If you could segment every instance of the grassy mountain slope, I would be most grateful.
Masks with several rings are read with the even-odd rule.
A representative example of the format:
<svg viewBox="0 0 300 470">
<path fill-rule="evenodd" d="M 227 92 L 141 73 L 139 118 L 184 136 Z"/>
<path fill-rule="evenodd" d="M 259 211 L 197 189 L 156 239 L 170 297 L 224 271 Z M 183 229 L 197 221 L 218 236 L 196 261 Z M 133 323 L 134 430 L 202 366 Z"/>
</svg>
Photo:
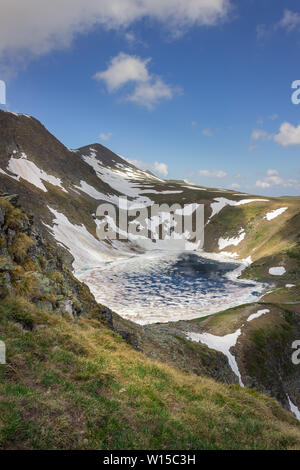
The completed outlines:
<svg viewBox="0 0 300 470">
<path fill-rule="evenodd" d="M 196 187 L 179 181 L 164 181 L 138 169 L 99 144 L 70 151 L 58 141 L 35 119 L 0 111 L 0 189 L 10 195 L 0 198 L 0 340 L 6 340 L 8 352 L 8 366 L 2 366 L 0 444 L 4 448 L 24 447 L 29 448 L 135 448 L 299 448 L 299 427 L 290 413 L 283 411 L 278 404 L 255 392 L 221 384 L 237 384 L 237 379 L 223 354 L 186 339 L 186 331 L 205 332 L 221 336 L 242 329 L 242 335 L 233 351 L 246 385 L 277 399 L 288 409 L 287 392 L 300 409 L 299 368 L 291 365 L 291 343 L 300 338 L 300 243 L 300 198 L 265 198 L 239 194 L 232 191 Z M 261 299 L 261 303 L 243 306 L 197 321 L 141 327 L 124 320 L 95 302 L 87 287 L 77 281 L 72 274 L 72 247 L 82 235 L 82 248 L 95 236 L 96 227 L 94 214 L 99 203 L 127 193 L 131 201 L 144 198 L 157 203 L 200 203 L 205 205 L 205 250 L 211 252 L 228 252 L 240 258 L 251 258 L 253 262 L 242 274 L 246 278 L 270 281 L 270 291 Z M 74 231 L 67 245 L 55 236 L 52 227 L 60 226 L 49 207 L 66 216 Z M 247 317 L 259 308 L 268 308 L 271 313 L 246 324 Z M 220 248 L 220 241 L 238 237 L 242 229 L 246 235 L 240 243 Z M 9 169 L 12 162 L 15 168 L 30 168 L 29 174 L 19 178 Z M 104 244 L 93 238 L 93 248 L 101 258 Z M 269 273 L 271 267 L 285 267 L 285 273 L 278 277 Z M 285 213 L 268 220 L 267 214 L 286 207 Z M 19 196 L 20 208 L 10 204 L 16 192 Z M 37 178 L 32 182 L 32 163 Z M 93 154 L 93 165 L 88 163 Z M 80 227 L 87 231 L 83 236 Z"/>
<path fill-rule="evenodd" d="M 163 449 L 273 449 L 300 448 L 300 424 L 272 400 L 249 390 L 219 384 L 207 378 L 188 375 L 156 361 L 151 361 L 124 342 L 121 336 L 112 330 L 112 320 L 109 310 L 95 303 L 87 288 L 75 280 L 56 250 L 43 241 L 37 230 L 24 212 L 8 201 L 12 197 L 2 196 L 0 200 L 1 231 L 0 296 L 0 339 L 6 343 L 8 364 L 0 366 L 0 447 L 4 449 L 64 449 L 128 449 L 132 448 Z"/>
<path fill-rule="evenodd" d="M 38 311 L 34 307 L 17 300 L 8 299 L 0 302 L 0 337 L 6 340 L 8 348 L 8 366 L 0 366 L 0 448 L 45 449 L 209 449 L 300 449 L 300 424 L 276 402 L 255 392 L 235 386 L 225 386 L 208 379 L 184 374 L 173 368 L 149 360 L 124 343 L 120 337 L 105 327 L 96 318 L 80 318 L 76 324 L 73 320 Z M 18 311 L 18 325 L 13 317 Z"/>
</svg>

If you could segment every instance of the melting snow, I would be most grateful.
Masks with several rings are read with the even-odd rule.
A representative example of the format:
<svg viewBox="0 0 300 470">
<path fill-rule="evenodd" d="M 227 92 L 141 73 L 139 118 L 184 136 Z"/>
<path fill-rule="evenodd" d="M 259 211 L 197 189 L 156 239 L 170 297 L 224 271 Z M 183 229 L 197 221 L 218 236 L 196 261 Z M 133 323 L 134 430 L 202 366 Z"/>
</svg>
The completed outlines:
<svg viewBox="0 0 300 470">
<path fill-rule="evenodd" d="M 48 206 L 48 209 L 54 214 L 53 227 L 45 224 L 48 229 L 50 229 L 58 243 L 67 248 L 74 258 L 73 266 L 75 270 L 98 266 L 106 260 L 110 260 L 114 258 L 113 251 L 108 248 L 104 242 L 102 242 L 91 235 L 87 230 L 84 225 L 73 225 L 64 214 L 60 213 Z M 120 251 L 117 255 L 120 256 Z"/>
<path fill-rule="evenodd" d="M 220 352 L 224 354 L 228 358 L 229 364 L 232 370 L 238 378 L 240 386 L 244 386 L 238 367 L 235 357 L 230 353 L 230 349 L 236 345 L 238 339 L 241 334 L 241 329 L 238 329 L 235 333 L 229 334 L 223 337 L 217 336 L 207 333 L 200 334 L 196 333 L 188 333 L 187 336 L 190 340 L 204 344 L 210 348 Z"/>
<path fill-rule="evenodd" d="M 288 394 L 287 396 L 291 412 L 295 415 L 298 420 L 300 421 L 300 411 L 296 405 L 294 405 L 289 396 Z"/>
<path fill-rule="evenodd" d="M 144 172 L 133 171 L 128 167 L 126 171 L 122 171 L 115 169 L 111 169 L 103 166 L 96 156 L 96 152 L 91 148 L 90 151 L 91 151 L 90 155 L 82 156 L 83 160 L 92 167 L 95 171 L 98 177 L 116 191 L 129 197 L 137 198 L 136 202 L 137 202 L 146 206 L 152 205 L 154 203 L 147 197 L 141 196 L 141 193 L 146 191 L 140 188 L 137 184 L 137 182 L 130 181 L 130 179 L 142 179 L 142 173 L 144 178 L 145 178 Z"/>
<path fill-rule="evenodd" d="M 269 200 L 267 199 L 245 199 L 238 201 L 235 205 L 237 206 L 251 203 L 256 202 L 269 202 Z"/>
<path fill-rule="evenodd" d="M 255 319 L 256 319 L 265 314 L 270 313 L 270 310 L 266 309 L 262 310 L 259 310 L 257 313 L 250 315 L 247 321 L 250 322 L 254 320 Z"/>
<path fill-rule="evenodd" d="M 7 173 L 3 170 L 0 168 L 0 173 L 12 178 L 17 180 L 17 181 L 19 180 L 18 177 L 17 177 L 13 175 L 11 175 Z"/>
<path fill-rule="evenodd" d="M 226 206 L 228 205 L 233 206 L 238 206 L 247 204 L 255 202 L 269 202 L 269 200 L 265 199 L 245 199 L 238 201 L 230 200 L 226 198 L 222 197 L 218 198 L 214 198 L 216 202 L 213 202 L 211 205 L 212 213 L 209 219 L 209 221 L 216 215 Z"/>
<path fill-rule="evenodd" d="M 90 185 L 84 181 L 80 181 L 80 186 L 73 186 L 77 189 L 85 193 L 94 199 L 98 200 L 102 200 L 114 203 L 118 203 L 118 199 L 116 196 L 112 195 L 104 195 L 106 194 L 100 192 Z"/>
<path fill-rule="evenodd" d="M 237 253 L 233 253 L 224 251 L 223 250 L 220 254 L 226 257 L 231 258 L 238 258 L 239 255 Z"/>
<path fill-rule="evenodd" d="M 283 267 L 273 267 L 269 269 L 269 274 L 273 275 L 274 276 L 281 276 L 286 273 L 286 269 Z"/>
<path fill-rule="evenodd" d="M 67 192 L 63 187 L 60 179 L 48 174 L 43 170 L 39 169 L 36 164 L 28 160 L 26 154 L 22 153 L 20 158 L 11 157 L 7 169 L 16 175 L 19 182 L 21 178 L 27 181 L 42 190 L 42 191 L 47 192 L 47 189 L 44 185 L 42 181 L 45 181 L 55 186 L 59 186 L 62 191 Z"/>
<path fill-rule="evenodd" d="M 231 334 L 226 335 L 222 337 L 213 335 L 208 333 L 197 333 L 191 332 L 187 333 L 187 337 L 192 341 L 201 343 L 206 345 L 210 348 L 223 353 L 228 358 L 229 364 L 235 375 L 239 378 L 239 382 L 242 387 L 244 386 L 242 380 L 241 375 L 239 371 L 236 359 L 230 352 L 230 349 L 236 345 L 238 339 L 241 334 L 241 329 L 238 329 L 237 331 Z M 267 309 L 263 309 L 265 310 L 260 310 L 256 313 L 249 316 L 247 320 L 249 322 L 271 311 Z"/>
<path fill-rule="evenodd" d="M 270 221 L 276 218 L 280 215 L 284 213 L 288 208 L 289 207 L 285 207 L 283 208 L 277 209 L 270 212 L 266 214 L 265 218 L 269 221 Z"/>
<path fill-rule="evenodd" d="M 228 246 L 234 245 L 235 246 L 239 245 L 244 239 L 246 235 L 246 234 L 243 228 L 241 228 L 237 237 L 228 238 L 226 239 L 221 237 L 218 242 L 219 248 L 219 250 L 222 250 Z"/>
<path fill-rule="evenodd" d="M 181 186 L 184 188 L 190 189 L 191 190 L 202 191 L 206 191 L 208 190 L 203 188 L 191 186 Z"/>
<path fill-rule="evenodd" d="M 293 284 L 286 284 L 286 286 L 285 287 L 289 289 L 297 286 Z"/>
</svg>

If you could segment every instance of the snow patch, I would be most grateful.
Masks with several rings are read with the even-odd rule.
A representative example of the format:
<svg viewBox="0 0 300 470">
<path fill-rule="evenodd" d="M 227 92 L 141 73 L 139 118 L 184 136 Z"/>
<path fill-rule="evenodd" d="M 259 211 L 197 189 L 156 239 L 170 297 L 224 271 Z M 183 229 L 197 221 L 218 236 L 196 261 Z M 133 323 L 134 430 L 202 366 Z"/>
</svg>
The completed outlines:
<svg viewBox="0 0 300 470">
<path fill-rule="evenodd" d="M 255 202 L 269 202 L 269 200 L 265 199 L 245 199 L 238 201 L 230 200 L 226 198 L 222 197 L 218 198 L 214 198 L 216 202 L 213 202 L 211 205 L 212 213 L 209 219 L 209 221 L 216 215 L 225 207 L 228 205 L 231 206 L 238 206 L 247 204 Z"/>
<path fill-rule="evenodd" d="M 235 245 L 233 246 L 238 246 L 244 239 L 246 235 L 246 234 L 243 228 L 241 228 L 239 232 L 237 237 L 227 238 L 226 239 L 221 237 L 218 242 L 219 250 L 222 250 L 228 246 Z"/>
<path fill-rule="evenodd" d="M 80 181 L 80 186 L 73 186 L 77 189 L 83 192 L 91 197 L 96 200 L 102 200 L 114 203 L 118 203 L 118 199 L 116 196 L 112 195 L 106 195 L 102 193 L 95 189 L 95 188 L 84 181 Z"/>
<path fill-rule="evenodd" d="M 269 269 L 269 274 L 270 274 L 274 276 L 281 276 L 285 274 L 286 273 L 286 269 L 283 267 L 273 267 Z"/>
<path fill-rule="evenodd" d="M 58 243 L 68 249 L 74 258 L 73 266 L 75 270 L 92 268 L 98 266 L 105 261 L 114 259 L 113 252 L 107 247 L 105 243 L 98 240 L 89 233 L 84 225 L 73 225 L 65 215 L 48 206 L 48 208 L 55 217 L 53 221 L 53 226 L 51 226 L 44 224 L 52 233 Z M 121 256 L 119 252 L 117 256 Z"/>
<path fill-rule="evenodd" d="M 232 370 L 238 378 L 240 386 L 244 387 L 241 375 L 239 371 L 236 359 L 231 353 L 230 350 L 231 348 L 236 346 L 237 341 L 241 334 L 241 329 L 239 329 L 231 334 L 226 335 L 221 337 L 213 335 L 209 333 L 197 333 L 191 332 L 187 333 L 187 338 L 192 341 L 204 344 L 211 349 L 218 351 L 224 354 L 228 359 L 229 364 Z M 254 314 L 250 315 L 247 321 L 249 322 L 265 314 L 270 312 L 270 310 L 266 309 L 265 310 L 261 310 Z"/>
<path fill-rule="evenodd" d="M 104 167 L 97 158 L 95 150 L 90 147 L 90 155 L 86 155 L 82 156 L 83 160 L 93 168 L 99 178 L 113 189 L 123 195 L 130 197 L 136 198 L 136 202 L 148 206 L 154 203 L 147 197 L 141 196 L 141 193 L 148 191 L 144 189 L 141 189 L 136 182 L 130 180 L 145 179 L 146 176 L 144 172 L 132 169 L 128 167 L 125 171 Z M 149 175 L 148 178 L 150 180 Z"/>
<path fill-rule="evenodd" d="M 191 190 L 200 191 L 207 191 L 207 189 L 197 187 L 191 186 L 182 186 L 180 187 L 186 188 Z"/>
<path fill-rule="evenodd" d="M 288 394 L 287 396 L 291 412 L 295 415 L 298 420 L 300 421 L 300 411 L 296 405 L 294 405 L 294 404 L 291 400 Z"/>
<path fill-rule="evenodd" d="M 284 213 L 288 208 L 289 207 L 282 207 L 284 208 L 277 209 L 270 212 L 266 214 L 265 219 L 268 219 L 266 220 L 270 221 L 276 218 L 280 215 Z"/>
<path fill-rule="evenodd" d="M 239 201 L 235 204 L 233 205 L 240 206 L 238 205 L 243 205 L 255 202 L 269 202 L 269 200 L 267 199 L 244 199 Z"/>
<path fill-rule="evenodd" d="M 42 181 L 45 181 L 53 185 L 59 187 L 63 192 L 67 193 L 66 189 L 62 185 L 61 179 L 54 176 L 48 174 L 43 170 L 39 169 L 36 164 L 28 160 L 26 154 L 22 153 L 20 158 L 11 157 L 7 167 L 8 170 L 18 176 L 16 178 L 19 182 L 21 177 L 23 179 L 45 192 L 47 192 L 47 189 L 44 185 Z"/>
<path fill-rule="evenodd" d="M 253 321 L 253 320 L 258 318 L 265 314 L 270 313 L 270 310 L 266 309 L 262 310 L 259 310 L 257 313 L 250 315 L 248 319 L 246 320 L 249 322 Z"/>
<path fill-rule="evenodd" d="M 223 250 L 220 254 L 226 257 L 231 258 L 238 258 L 239 255 L 237 253 L 233 253 L 224 251 Z"/>
<path fill-rule="evenodd" d="M 238 339 L 241 334 L 241 329 L 239 329 L 235 332 L 222 337 L 213 335 L 208 333 L 201 333 L 203 334 L 195 333 L 187 333 L 187 338 L 194 342 L 196 342 L 204 344 L 210 348 L 220 352 L 224 354 L 228 359 L 229 364 L 234 374 L 238 377 L 240 386 L 244 387 L 242 380 L 235 357 L 230 353 L 230 349 L 236 345 Z"/>
</svg>

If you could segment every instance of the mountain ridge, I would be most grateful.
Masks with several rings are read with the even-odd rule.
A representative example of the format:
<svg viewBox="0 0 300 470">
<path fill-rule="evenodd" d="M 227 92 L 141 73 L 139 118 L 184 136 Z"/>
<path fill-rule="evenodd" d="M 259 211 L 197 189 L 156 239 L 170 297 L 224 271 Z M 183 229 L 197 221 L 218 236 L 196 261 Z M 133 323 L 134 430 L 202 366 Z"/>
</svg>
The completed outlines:
<svg viewBox="0 0 300 470">
<path fill-rule="evenodd" d="M 155 203 L 204 204 L 206 228 L 204 251 L 233 260 L 249 260 L 242 274 L 243 278 L 271 282 L 274 286 L 259 301 L 263 304 L 252 305 L 250 314 L 265 306 L 271 313 L 256 320 L 246 329 L 233 349 L 246 384 L 277 399 L 288 409 L 287 393 L 300 410 L 299 368 L 291 366 L 289 353 L 292 342 L 298 339 L 300 309 L 299 305 L 300 249 L 299 239 L 300 225 L 299 198 L 264 198 L 260 196 L 240 194 L 234 191 L 200 187 L 181 182 L 162 180 L 136 167 L 100 144 L 89 145 L 76 150 L 69 150 L 62 144 L 36 119 L 0 111 L 0 189 L 7 194 L 18 194 L 21 208 L 32 218 L 34 225 L 45 240 L 62 252 L 68 269 L 98 266 L 101 262 L 119 257 L 135 256 L 143 248 L 133 243 L 117 242 L 110 244 L 97 239 L 95 213 L 100 202 L 110 202 L 116 205 L 119 196 L 126 196 L 130 202 L 148 205 Z M 248 307 L 241 306 L 241 311 L 232 309 L 226 314 L 221 312 L 204 321 L 142 327 L 127 321 L 112 313 L 111 324 L 135 348 L 153 358 L 157 358 L 190 373 L 210 376 L 227 383 L 236 383 L 236 379 L 221 352 L 216 352 L 204 345 L 192 344 L 184 335 L 189 331 L 199 334 L 210 331 L 215 335 L 231 333 L 241 326 L 240 319 L 244 319 Z M 282 360 L 278 362 L 275 353 L 277 347 L 282 353 Z M 258 366 L 249 359 L 249 355 L 257 358 Z M 289 369 L 289 375 L 283 378 L 281 372 Z M 211 326 L 214 321 L 219 322 L 221 326 Z M 265 369 L 265 364 L 269 364 L 269 373 Z"/>
<path fill-rule="evenodd" d="M 63 252 L 44 241 L 34 223 L 16 204 L 18 198 L 14 195 L 0 194 L 1 255 L 0 260 L 0 339 L 6 342 L 6 365 L 0 366 L 0 449 L 7 449 L 179 449 L 183 450 L 224 449 L 300 449 L 300 425 L 293 416 L 273 400 L 254 391 L 216 382 L 203 375 L 187 374 L 156 359 L 149 359 L 139 351 L 138 337 L 145 330 L 141 327 L 134 333 L 128 330 L 129 324 L 104 307 L 96 304 L 87 287 L 78 282 L 64 263 Z M 222 356 L 190 343 L 191 352 L 188 356 L 196 367 L 197 359 L 202 356 L 207 366 L 218 365 L 226 370 L 226 362 Z M 222 375 L 230 384 L 232 378 L 229 370 Z M 118 321 L 122 323 L 121 328 L 115 329 Z"/>
</svg>

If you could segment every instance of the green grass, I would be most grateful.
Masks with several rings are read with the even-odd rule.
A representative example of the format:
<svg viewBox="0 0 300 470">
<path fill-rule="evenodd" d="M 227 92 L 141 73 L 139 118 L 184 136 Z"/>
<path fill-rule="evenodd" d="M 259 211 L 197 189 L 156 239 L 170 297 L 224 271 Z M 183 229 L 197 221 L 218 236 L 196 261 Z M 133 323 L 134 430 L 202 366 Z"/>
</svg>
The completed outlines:
<svg viewBox="0 0 300 470">
<path fill-rule="evenodd" d="M 16 299 L 9 299 L 0 303 L 0 339 L 5 341 L 7 346 L 7 365 L 0 366 L 0 447 L 4 449 L 230 449 L 273 449 L 300 448 L 300 426 L 290 413 L 285 412 L 276 402 L 255 392 L 235 386 L 225 386 L 208 379 L 190 376 L 168 366 L 149 360 L 123 343 L 118 335 L 107 329 L 96 319 L 79 319 L 77 324 L 67 319 L 41 312 L 29 304 Z M 31 327 L 24 331 L 15 322 Z"/>
</svg>

